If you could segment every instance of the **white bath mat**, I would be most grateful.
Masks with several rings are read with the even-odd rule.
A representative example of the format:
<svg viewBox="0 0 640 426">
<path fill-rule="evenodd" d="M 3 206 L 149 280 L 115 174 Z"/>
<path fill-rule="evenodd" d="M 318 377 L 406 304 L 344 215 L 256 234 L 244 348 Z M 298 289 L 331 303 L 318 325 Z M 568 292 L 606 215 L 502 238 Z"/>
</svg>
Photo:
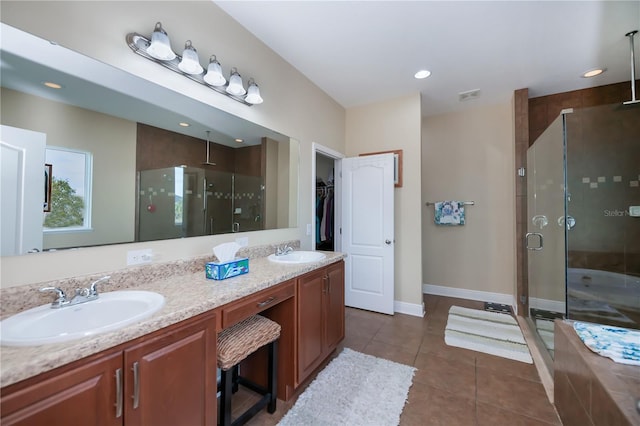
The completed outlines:
<svg viewBox="0 0 640 426">
<path fill-rule="evenodd" d="M 512 316 L 505 314 L 471 309 L 455 306 L 450 307 L 445 334 L 445 344 L 472 350 L 532 364 L 533 362 L 528 347 L 516 320 Z"/>
<path fill-rule="evenodd" d="M 361 353 L 345 348 L 316 378 L 300 396 L 291 410 L 283 418 L 277 426 L 318 426 L 325 425 L 330 426 L 347 425 L 351 426 L 398 425 L 413 377 L 416 368 Z"/>
</svg>

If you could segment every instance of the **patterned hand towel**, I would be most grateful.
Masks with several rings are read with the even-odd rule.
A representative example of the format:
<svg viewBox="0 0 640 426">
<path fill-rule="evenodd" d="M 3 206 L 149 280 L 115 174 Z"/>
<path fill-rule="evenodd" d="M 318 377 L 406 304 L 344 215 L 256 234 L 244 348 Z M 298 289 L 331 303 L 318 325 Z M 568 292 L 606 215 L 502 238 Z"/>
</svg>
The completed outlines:
<svg viewBox="0 0 640 426">
<path fill-rule="evenodd" d="M 443 201 L 434 203 L 435 217 L 435 223 L 438 225 L 465 225 L 465 220 L 464 203 L 457 201 Z"/>
</svg>

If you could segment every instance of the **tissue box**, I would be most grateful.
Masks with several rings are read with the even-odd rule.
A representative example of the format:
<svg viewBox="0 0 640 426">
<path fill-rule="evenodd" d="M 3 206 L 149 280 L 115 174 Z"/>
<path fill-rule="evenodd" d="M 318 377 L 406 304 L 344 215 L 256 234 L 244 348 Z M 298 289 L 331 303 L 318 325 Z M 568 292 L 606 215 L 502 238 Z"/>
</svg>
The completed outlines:
<svg viewBox="0 0 640 426">
<path fill-rule="evenodd" d="M 248 273 L 249 271 L 249 258 L 237 258 L 233 260 L 225 263 L 208 262 L 206 265 L 206 278 L 208 279 L 221 280 L 232 277 Z"/>
</svg>

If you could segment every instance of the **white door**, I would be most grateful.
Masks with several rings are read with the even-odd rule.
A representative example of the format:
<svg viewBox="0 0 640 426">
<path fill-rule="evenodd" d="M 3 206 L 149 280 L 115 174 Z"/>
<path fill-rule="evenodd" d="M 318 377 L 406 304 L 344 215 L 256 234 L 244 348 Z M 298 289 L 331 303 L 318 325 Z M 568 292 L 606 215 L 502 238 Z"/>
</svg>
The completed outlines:
<svg viewBox="0 0 640 426">
<path fill-rule="evenodd" d="M 345 261 L 345 302 L 347 306 L 388 314 L 394 314 L 394 159 L 393 154 L 376 155 L 341 159 L 342 179 L 342 244 L 341 251 L 347 253 Z"/>
<path fill-rule="evenodd" d="M 1 212 L 0 217 L 1 247 L 0 256 L 11 256 L 42 250 L 43 240 L 42 229 L 45 179 L 44 174 L 46 135 L 42 133 L 6 126 L 0 126 L 0 159 L 1 175 L 0 194 Z"/>
</svg>

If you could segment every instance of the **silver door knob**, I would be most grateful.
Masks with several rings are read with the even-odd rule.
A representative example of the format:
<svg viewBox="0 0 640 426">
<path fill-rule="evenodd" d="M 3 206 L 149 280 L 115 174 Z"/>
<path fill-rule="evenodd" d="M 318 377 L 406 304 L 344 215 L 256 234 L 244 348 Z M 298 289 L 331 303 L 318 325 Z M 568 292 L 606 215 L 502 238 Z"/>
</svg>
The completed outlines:
<svg viewBox="0 0 640 426">
<path fill-rule="evenodd" d="M 391 243 L 391 241 L 387 239 L 386 241 L 385 239 L 385 244 L 390 245 Z"/>
</svg>

